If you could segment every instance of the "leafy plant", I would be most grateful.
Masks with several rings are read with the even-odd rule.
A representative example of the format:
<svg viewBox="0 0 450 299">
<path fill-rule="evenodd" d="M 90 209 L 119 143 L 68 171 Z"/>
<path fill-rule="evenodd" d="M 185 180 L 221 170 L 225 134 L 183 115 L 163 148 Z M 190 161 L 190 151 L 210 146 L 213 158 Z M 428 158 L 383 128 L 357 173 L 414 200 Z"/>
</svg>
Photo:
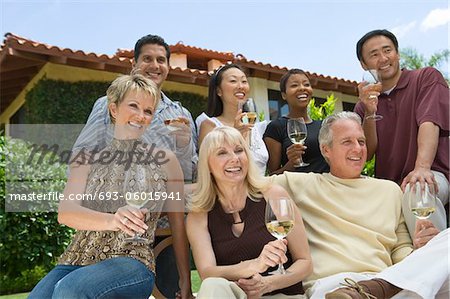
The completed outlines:
<svg viewBox="0 0 450 299">
<path fill-rule="evenodd" d="M 26 162 L 30 154 L 29 144 L 20 140 L 14 140 L 1 135 L 0 140 L 0 153 L 1 157 L 0 178 L 1 185 L 0 194 L 0 228 L 2 232 L 0 243 L 0 270 L 1 288 L 0 293 L 15 292 L 30 290 L 38 280 L 44 276 L 46 272 L 54 266 L 56 259 L 67 246 L 73 233 L 72 229 L 60 225 L 57 220 L 57 214 L 53 212 L 6 212 L 5 202 L 7 198 L 6 190 L 7 184 L 17 183 L 12 189 L 16 192 L 26 192 L 32 190 L 39 192 L 46 192 L 50 190 L 57 190 L 61 191 L 65 183 L 65 167 L 57 163 L 51 163 L 50 158 L 43 159 L 41 163 L 31 165 Z M 45 174 L 60 179 L 49 180 L 46 184 L 39 180 Z M 16 174 L 9 172 L 11 164 L 16 169 L 20 170 Z"/>
<path fill-rule="evenodd" d="M 0 279 L 0 283 L 1 287 L 0 294 L 9 294 L 21 292 L 25 292 L 29 291 L 45 276 L 48 271 L 43 268 L 45 267 L 40 266 L 36 266 L 28 270 L 23 270 L 18 276 L 12 277 L 6 275 L 2 275 Z"/>
<path fill-rule="evenodd" d="M 261 122 L 265 120 L 265 115 L 264 111 L 262 111 L 258 113 L 258 120 Z"/>
<path fill-rule="evenodd" d="M 326 118 L 329 115 L 333 114 L 335 109 L 335 105 L 338 99 L 338 98 L 335 97 L 333 93 L 329 95 L 328 94 L 326 101 L 322 104 L 318 106 L 315 103 L 315 99 L 313 98 L 308 105 L 308 109 L 310 117 L 314 120 L 322 120 Z"/>
</svg>

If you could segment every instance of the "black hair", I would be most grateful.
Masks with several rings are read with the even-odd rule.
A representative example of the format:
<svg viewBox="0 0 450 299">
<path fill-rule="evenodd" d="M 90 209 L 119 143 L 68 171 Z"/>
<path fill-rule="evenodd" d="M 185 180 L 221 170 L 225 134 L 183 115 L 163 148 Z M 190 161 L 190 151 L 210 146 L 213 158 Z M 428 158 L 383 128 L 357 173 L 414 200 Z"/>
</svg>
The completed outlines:
<svg viewBox="0 0 450 299">
<path fill-rule="evenodd" d="M 236 68 L 240 70 L 245 73 L 244 69 L 239 65 L 231 63 L 232 64 L 226 64 L 218 68 L 215 72 L 211 77 L 209 81 L 208 101 L 206 114 L 210 117 L 215 117 L 220 116 L 223 112 L 223 103 L 221 98 L 217 94 L 217 89 L 220 85 L 222 81 L 223 75 L 225 71 L 232 68 Z"/>
<path fill-rule="evenodd" d="M 148 35 L 141 37 L 136 43 L 134 49 L 134 57 L 135 61 L 137 61 L 141 52 L 142 47 L 147 44 L 156 44 L 164 47 L 166 51 L 166 55 L 167 61 L 169 64 L 170 54 L 170 48 L 163 38 L 157 35 L 148 34 Z"/>
<path fill-rule="evenodd" d="M 396 51 L 398 54 L 398 43 L 397 39 L 394 34 L 389 31 L 385 29 L 376 29 L 378 30 L 374 30 L 367 33 L 357 42 L 356 47 L 356 54 L 359 61 L 363 61 L 362 52 L 362 48 L 365 42 L 371 38 L 377 36 L 384 36 L 390 39 L 394 45 Z"/>
<path fill-rule="evenodd" d="M 306 72 L 300 69 L 293 68 L 295 69 L 290 69 L 287 73 L 282 76 L 280 80 L 280 91 L 284 93 L 286 92 L 286 86 L 287 82 L 290 77 L 291 76 L 295 74 L 300 74 L 305 75 L 310 81 L 310 79 L 306 73 Z"/>
</svg>

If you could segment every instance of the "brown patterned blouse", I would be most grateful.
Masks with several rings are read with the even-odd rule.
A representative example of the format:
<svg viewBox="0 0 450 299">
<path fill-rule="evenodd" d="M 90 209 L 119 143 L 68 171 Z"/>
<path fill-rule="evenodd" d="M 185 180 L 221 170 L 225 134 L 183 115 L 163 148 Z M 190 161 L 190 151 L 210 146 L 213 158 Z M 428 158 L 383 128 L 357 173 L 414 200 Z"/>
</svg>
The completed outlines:
<svg viewBox="0 0 450 299">
<path fill-rule="evenodd" d="M 117 209 L 127 204 L 125 198 L 131 196 L 135 192 L 145 192 L 149 194 L 155 192 L 166 192 L 167 175 L 159 164 L 155 162 L 144 146 L 135 140 L 122 140 L 114 139 L 97 157 L 92 164 L 90 172 L 88 176 L 85 194 L 95 195 L 93 200 L 83 200 L 82 206 L 98 211 L 109 213 L 115 213 Z M 152 247 L 156 226 L 164 201 L 150 201 L 144 206 L 149 209 L 145 221 L 148 226 L 147 232 L 142 236 L 150 241 L 143 243 L 131 243 L 123 241 L 130 236 L 121 231 L 77 231 L 71 243 L 59 259 L 59 264 L 74 265 L 90 265 L 113 257 L 131 257 L 143 262 L 153 273 L 155 268 Z M 102 152 L 105 158 L 109 153 L 109 158 L 100 159 Z"/>
</svg>

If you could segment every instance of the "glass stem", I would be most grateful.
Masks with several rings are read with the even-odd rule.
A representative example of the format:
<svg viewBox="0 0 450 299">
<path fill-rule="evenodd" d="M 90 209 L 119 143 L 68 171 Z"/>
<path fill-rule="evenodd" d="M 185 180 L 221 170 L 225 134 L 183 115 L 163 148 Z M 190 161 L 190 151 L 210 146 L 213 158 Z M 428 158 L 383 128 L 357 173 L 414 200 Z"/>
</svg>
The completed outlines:
<svg viewBox="0 0 450 299">
<path fill-rule="evenodd" d="M 280 273 L 278 274 L 286 274 L 286 271 L 283 264 L 279 264 L 278 266 L 278 270 L 276 270 Z"/>
</svg>

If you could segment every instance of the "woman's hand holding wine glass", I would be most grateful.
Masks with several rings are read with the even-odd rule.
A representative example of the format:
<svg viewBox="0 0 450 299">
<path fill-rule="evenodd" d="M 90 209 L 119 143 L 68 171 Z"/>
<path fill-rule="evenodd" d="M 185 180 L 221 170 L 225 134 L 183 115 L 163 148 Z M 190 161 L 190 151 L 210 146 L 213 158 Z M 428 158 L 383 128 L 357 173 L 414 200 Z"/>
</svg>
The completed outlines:
<svg viewBox="0 0 450 299">
<path fill-rule="evenodd" d="M 265 220 L 266 226 L 268 230 L 273 236 L 279 240 L 283 240 L 294 227 L 294 210 L 292 202 L 289 198 L 285 197 L 280 197 L 278 198 L 271 198 L 267 200 L 265 214 Z M 284 274 L 287 272 L 284 268 L 283 263 L 280 263 L 277 271 L 269 274 Z"/>
<path fill-rule="evenodd" d="M 293 144 L 299 144 L 303 145 L 307 137 L 307 127 L 303 118 L 301 117 L 299 118 L 292 118 L 288 120 L 287 125 L 287 132 L 288 136 Z M 307 166 L 310 164 L 304 162 L 301 155 L 298 161 L 299 162 L 294 164 L 294 167 L 302 167 Z"/>
<path fill-rule="evenodd" d="M 287 263 L 287 258 L 286 254 L 287 248 L 287 239 L 280 239 L 282 240 L 277 239 L 266 244 L 257 259 L 255 259 L 256 264 L 255 267 L 255 273 L 261 273 L 265 272 L 268 268 L 278 266 L 276 265 Z"/>
<path fill-rule="evenodd" d="M 123 193 L 127 204 L 128 205 L 119 209 L 126 209 L 131 212 L 122 219 L 122 223 L 129 228 L 131 228 L 135 233 L 133 237 L 124 239 L 125 242 L 136 242 L 141 243 L 148 242 L 149 240 L 140 236 L 140 234 L 145 233 L 144 227 L 149 228 L 144 222 L 148 213 L 148 209 L 143 209 L 150 199 L 147 192 L 147 177 L 145 167 L 138 167 L 133 171 L 133 175 L 131 174 L 131 170 L 126 171 L 124 180 Z M 129 217 L 130 214 L 135 217 Z"/>
<path fill-rule="evenodd" d="M 252 98 L 248 98 L 248 99 L 244 101 L 240 101 L 238 104 L 238 112 L 239 110 L 242 112 L 241 123 L 245 125 L 251 125 L 253 126 L 256 122 L 258 117 L 257 112 L 257 110 L 255 102 Z M 248 136 L 250 149 L 251 148 L 259 149 L 259 145 L 256 143 L 252 142 L 251 137 L 252 132 L 250 128 L 249 136 Z"/>
<path fill-rule="evenodd" d="M 125 205 L 127 206 L 120 207 L 113 216 L 111 223 L 111 230 L 116 231 L 120 230 L 129 235 L 130 236 L 134 236 L 138 233 L 143 234 L 148 228 L 144 221 L 146 212 L 147 214 L 147 209 L 137 209 L 129 205 Z"/>
</svg>

